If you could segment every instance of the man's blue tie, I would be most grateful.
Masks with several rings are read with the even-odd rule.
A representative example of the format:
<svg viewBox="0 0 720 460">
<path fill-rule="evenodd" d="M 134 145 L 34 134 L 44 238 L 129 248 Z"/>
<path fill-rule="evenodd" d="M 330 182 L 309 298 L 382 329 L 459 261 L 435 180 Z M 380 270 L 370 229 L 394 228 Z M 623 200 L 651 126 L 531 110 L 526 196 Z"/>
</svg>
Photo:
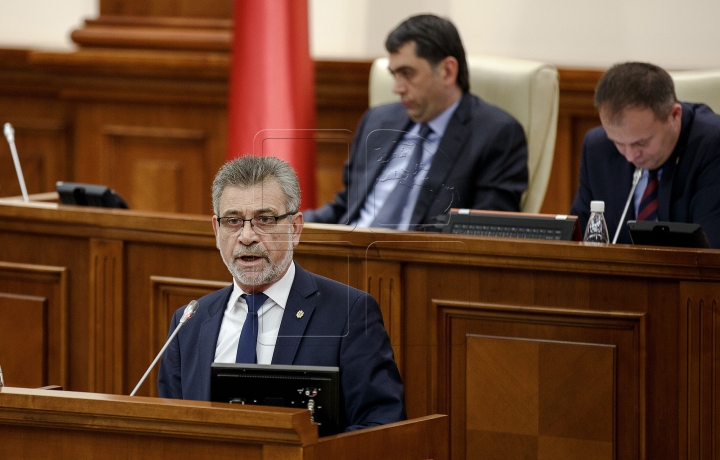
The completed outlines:
<svg viewBox="0 0 720 460">
<path fill-rule="evenodd" d="M 412 153 L 402 178 L 401 178 L 372 222 L 371 227 L 397 228 L 399 224 L 410 193 L 414 185 L 415 179 L 422 165 L 423 149 L 424 142 L 432 129 L 426 124 L 422 124 Z"/>
<path fill-rule="evenodd" d="M 657 221 L 658 217 L 658 211 L 657 213 L 658 205 L 657 201 L 658 195 L 658 188 L 659 182 L 657 173 L 657 169 L 655 170 L 649 170 L 647 185 L 638 208 L 638 213 L 637 220 Z"/>
<path fill-rule="evenodd" d="M 246 299 L 248 309 L 248 313 L 242 329 L 236 355 L 236 363 L 248 363 L 253 364 L 257 362 L 256 350 L 257 348 L 258 324 L 258 316 L 257 311 L 269 297 L 263 293 L 257 294 L 243 294 L 242 297 Z"/>
</svg>

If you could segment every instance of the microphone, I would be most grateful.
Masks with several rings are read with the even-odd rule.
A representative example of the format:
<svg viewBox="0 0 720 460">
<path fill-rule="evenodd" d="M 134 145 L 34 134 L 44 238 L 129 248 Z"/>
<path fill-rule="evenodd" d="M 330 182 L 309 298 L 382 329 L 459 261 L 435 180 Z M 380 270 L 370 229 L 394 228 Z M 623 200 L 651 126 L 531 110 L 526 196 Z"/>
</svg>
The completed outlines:
<svg viewBox="0 0 720 460">
<path fill-rule="evenodd" d="M 130 395 L 130 396 L 134 396 L 137 391 L 149 374 L 152 369 L 163 354 L 166 349 L 177 334 L 182 326 L 195 314 L 199 306 L 198 300 L 192 300 L 186 307 L 177 327 L 175 329 L 144 374 Z"/>
<path fill-rule="evenodd" d="M 642 176 L 643 168 L 637 166 L 633 176 L 633 180 L 632 187 L 630 192 L 625 206 L 617 228 L 613 239 L 612 244 L 615 244 L 617 240 L 625 219 L 629 206 L 634 195 L 635 190 L 639 181 Z"/>
<path fill-rule="evenodd" d="M 6 138 L 11 150 L 11 154 L 13 159 L 17 177 L 19 181 L 24 202 L 29 202 L 29 199 L 27 191 L 16 148 L 14 138 L 14 130 L 13 126 L 9 123 L 5 123 L 4 128 L 4 134 Z"/>
</svg>

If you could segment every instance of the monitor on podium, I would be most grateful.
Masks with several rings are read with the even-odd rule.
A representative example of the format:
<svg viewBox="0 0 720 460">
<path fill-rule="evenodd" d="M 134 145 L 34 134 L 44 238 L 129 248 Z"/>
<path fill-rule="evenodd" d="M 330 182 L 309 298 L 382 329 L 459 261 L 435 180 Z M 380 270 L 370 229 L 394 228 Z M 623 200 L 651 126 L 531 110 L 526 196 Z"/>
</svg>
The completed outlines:
<svg viewBox="0 0 720 460">
<path fill-rule="evenodd" d="M 318 424 L 319 436 L 325 436 L 339 433 L 342 429 L 340 422 L 340 406 L 339 367 L 284 365 L 238 364 L 213 363 L 211 370 L 211 401 L 239 404 L 307 408 L 311 413 L 311 419 Z"/>
</svg>

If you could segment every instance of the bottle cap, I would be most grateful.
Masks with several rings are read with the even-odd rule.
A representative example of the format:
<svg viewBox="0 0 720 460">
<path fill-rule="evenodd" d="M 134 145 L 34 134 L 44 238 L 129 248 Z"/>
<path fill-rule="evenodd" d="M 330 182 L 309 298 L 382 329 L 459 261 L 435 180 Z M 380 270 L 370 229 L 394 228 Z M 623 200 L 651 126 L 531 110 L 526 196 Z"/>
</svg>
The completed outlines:
<svg viewBox="0 0 720 460">
<path fill-rule="evenodd" d="M 605 207 L 604 201 L 591 201 L 591 203 L 590 208 L 591 212 L 597 212 L 604 213 L 604 209 Z"/>
</svg>

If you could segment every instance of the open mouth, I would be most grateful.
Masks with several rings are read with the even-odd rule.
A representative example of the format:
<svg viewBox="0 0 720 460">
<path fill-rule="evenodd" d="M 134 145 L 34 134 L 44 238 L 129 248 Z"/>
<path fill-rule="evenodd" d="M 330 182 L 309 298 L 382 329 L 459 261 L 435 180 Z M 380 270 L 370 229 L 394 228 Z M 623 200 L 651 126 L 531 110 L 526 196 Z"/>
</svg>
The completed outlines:
<svg viewBox="0 0 720 460">
<path fill-rule="evenodd" d="M 253 255 L 246 255 L 239 257 L 243 262 L 246 262 L 251 263 L 259 260 L 263 260 L 265 258 L 264 257 Z"/>
</svg>

